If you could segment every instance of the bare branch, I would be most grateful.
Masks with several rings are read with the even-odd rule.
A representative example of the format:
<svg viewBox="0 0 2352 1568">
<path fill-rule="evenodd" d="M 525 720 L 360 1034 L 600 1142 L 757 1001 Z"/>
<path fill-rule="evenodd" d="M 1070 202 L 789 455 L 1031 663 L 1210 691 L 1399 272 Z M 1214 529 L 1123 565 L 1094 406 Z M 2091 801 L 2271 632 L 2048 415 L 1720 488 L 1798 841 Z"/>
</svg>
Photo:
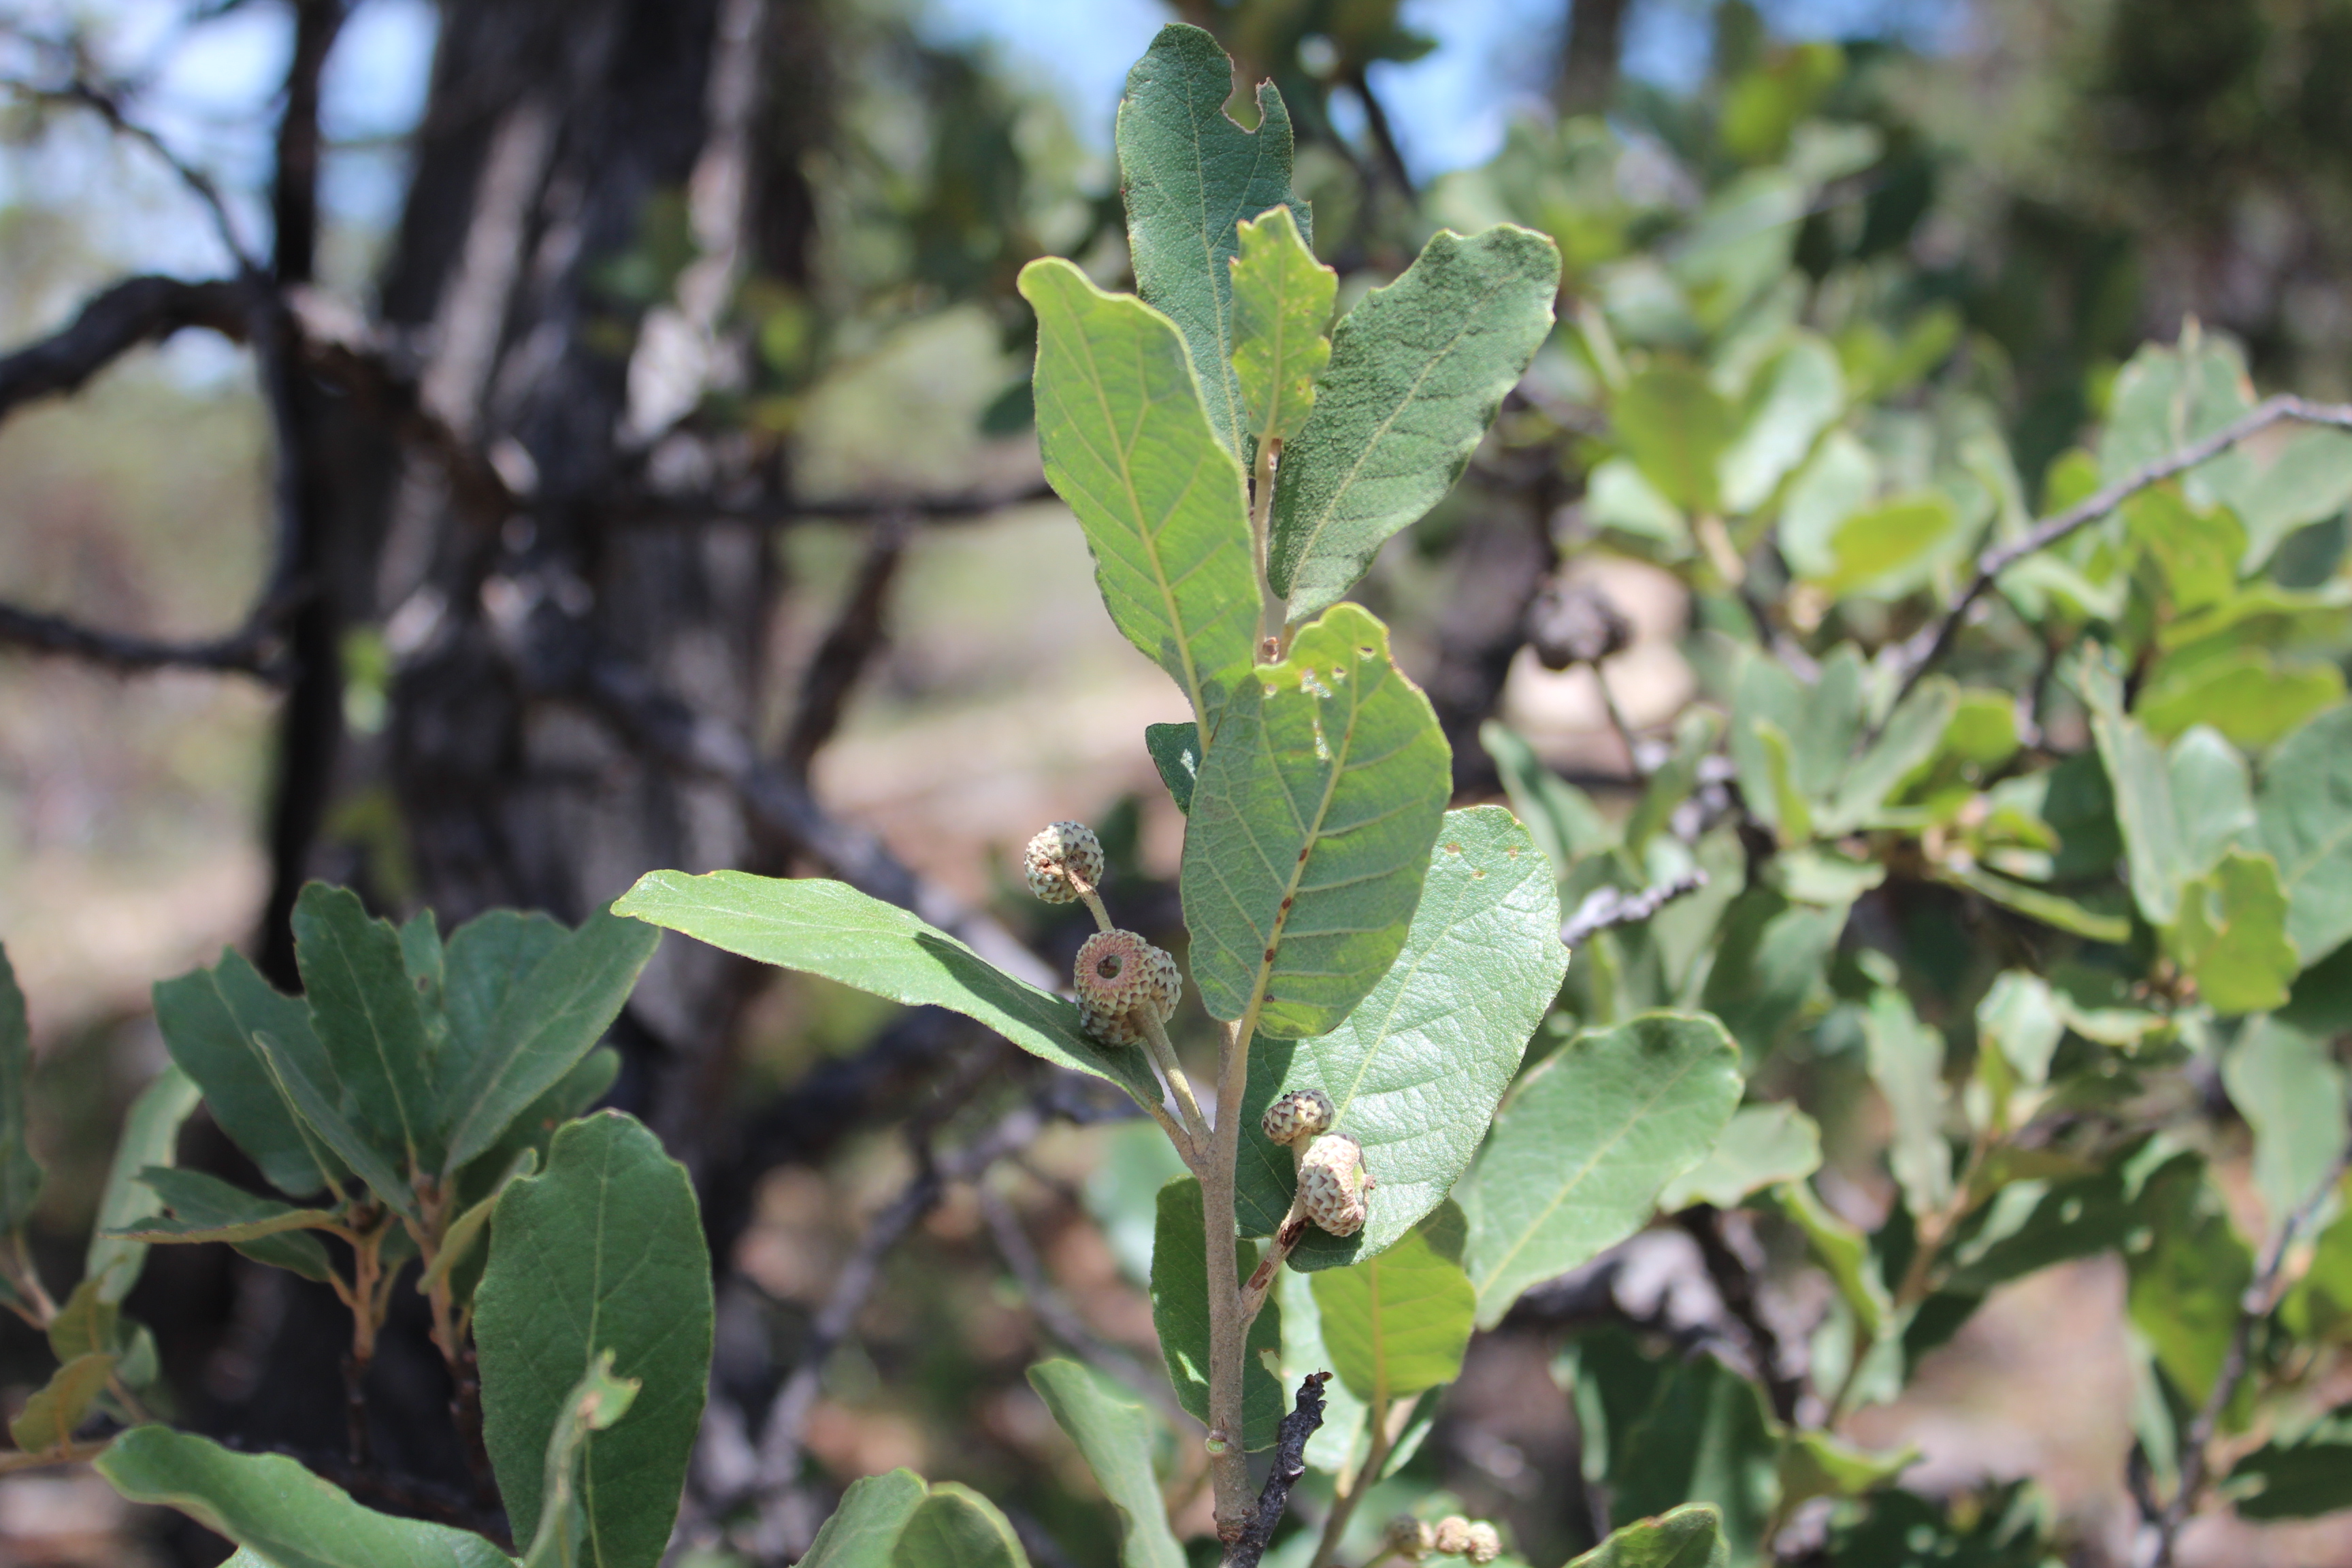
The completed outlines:
<svg viewBox="0 0 2352 1568">
<path fill-rule="evenodd" d="M 921 497 L 837 497 L 819 499 L 765 494 L 745 497 L 710 494 L 672 495 L 646 492 L 600 504 L 604 515 L 624 522 L 693 524 L 740 522 L 775 527 L 807 521 L 852 521 L 904 516 L 933 523 L 982 521 L 1007 509 L 1055 500 L 1055 492 L 1042 481 L 1017 491 Z"/>
<path fill-rule="evenodd" d="M 2020 538 L 1989 548 L 1979 556 L 1971 580 L 1948 612 L 1905 644 L 1902 656 L 1906 670 L 1896 698 L 1906 696 L 1930 668 L 1948 651 L 1969 611 L 1993 586 L 2000 573 L 2022 559 L 2060 542 L 2117 509 L 2134 495 L 2214 458 L 2277 423 L 2289 422 L 2352 429 L 2352 405 L 2324 405 L 2284 395 L 2269 398 L 2227 426 L 2137 469 L 2063 510 L 2040 521 Z"/>
<path fill-rule="evenodd" d="M 1708 879 L 1705 871 L 1696 868 L 1685 874 L 1632 895 L 1614 888 L 1599 889 L 1585 898 L 1563 926 L 1560 938 L 1566 945 L 1578 946 L 1601 931 L 1649 920 L 1668 903 L 1706 887 Z"/>
<path fill-rule="evenodd" d="M 1325 1371 L 1307 1374 L 1297 1390 L 1294 1409 L 1280 1421 L 1272 1466 L 1252 1517 L 1224 1559 L 1225 1568 L 1256 1568 L 1286 1508 L 1289 1492 L 1306 1469 L 1304 1448 L 1323 1423 L 1325 1404 L 1322 1389 L 1332 1374 Z"/>
<path fill-rule="evenodd" d="M 255 292 L 248 283 L 225 279 L 193 281 L 158 276 L 139 276 L 118 282 L 88 300 L 69 325 L 0 358 L 0 418 L 26 402 L 76 392 L 101 370 L 138 346 L 164 341 L 181 330 L 202 326 L 239 342 L 247 337 Z"/>
<path fill-rule="evenodd" d="M 160 640 L 87 627 L 65 617 L 0 604 L 0 646 L 71 657 L 125 672 L 181 668 L 249 675 L 274 685 L 283 685 L 290 675 L 283 653 L 282 626 L 294 604 L 280 598 L 263 604 L 240 629 L 218 638 L 193 641 Z"/>
<path fill-rule="evenodd" d="M 884 609 L 912 529 L 912 520 L 903 511 L 881 517 L 869 536 L 866 548 L 834 621 L 821 643 L 805 675 L 790 729 L 781 750 L 783 763 L 796 773 L 804 774 L 815 756 L 835 733 L 854 687 L 887 638 Z"/>
</svg>

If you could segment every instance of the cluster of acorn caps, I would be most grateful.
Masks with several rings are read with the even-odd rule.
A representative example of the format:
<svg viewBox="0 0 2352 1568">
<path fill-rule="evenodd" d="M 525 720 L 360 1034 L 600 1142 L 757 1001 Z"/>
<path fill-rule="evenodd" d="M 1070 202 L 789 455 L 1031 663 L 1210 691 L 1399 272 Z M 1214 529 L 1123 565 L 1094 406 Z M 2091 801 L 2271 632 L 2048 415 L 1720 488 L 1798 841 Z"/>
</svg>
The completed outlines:
<svg viewBox="0 0 2352 1568">
<path fill-rule="evenodd" d="M 1181 994 L 1182 978 L 1173 957 L 1135 932 L 1109 927 L 1098 897 L 1106 860 L 1097 837 L 1084 823 L 1055 822 L 1032 838 L 1024 854 L 1024 877 L 1034 896 L 1052 905 L 1085 900 L 1106 928 L 1087 940 L 1075 960 L 1073 982 L 1087 1034 L 1107 1044 L 1135 1047 L 1172 1016 Z M 1346 1237 L 1360 1232 L 1367 1218 L 1366 1195 L 1376 1183 L 1363 1166 L 1361 1146 L 1354 1138 L 1330 1131 L 1335 1116 L 1331 1100 L 1318 1090 L 1287 1092 L 1268 1107 L 1260 1124 L 1269 1141 L 1292 1149 L 1297 1161 L 1298 1204 L 1306 1216 L 1332 1235 Z"/>
<path fill-rule="evenodd" d="M 1385 1543 L 1390 1552 L 1413 1563 L 1431 1557 L 1458 1556 L 1478 1565 L 1495 1563 L 1503 1547 L 1496 1526 L 1454 1514 L 1433 1523 L 1407 1516 L 1395 1519 L 1387 1529 Z"/>
</svg>

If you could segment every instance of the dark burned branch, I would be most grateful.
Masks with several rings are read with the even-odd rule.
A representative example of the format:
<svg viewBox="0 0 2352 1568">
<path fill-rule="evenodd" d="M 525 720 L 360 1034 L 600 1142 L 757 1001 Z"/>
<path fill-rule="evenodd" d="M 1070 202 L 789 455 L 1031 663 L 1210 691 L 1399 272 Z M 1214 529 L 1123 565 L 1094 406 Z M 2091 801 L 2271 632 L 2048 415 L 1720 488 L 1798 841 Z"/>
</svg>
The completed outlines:
<svg viewBox="0 0 2352 1568">
<path fill-rule="evenodd" d="M 15 79 L 0 85 L 32 102 L 85 108 L 98 114 L 116 134 L 139 142 L 168 168 L 206 210 L 224 246 L 243 273 L 250 277 L 262 271 L 254 255 L 244 246 L 224 196 L 208 174 L 177 156 L 154 131 L 131 118 L 113 91 L 77 72 L 61 85 L 50 88 Z"/>
<path fill-rule="evenodd" d="M 248 675 L 273 684 L 284 684 L 289 674 L 283 653 L 282 624 L 293 603 L 283 598 L 262 605 L 243 627 L 220 638 L 189 641 L 154 639 L 89 627 L 61 616 L 0 604 L 0 645 L 41 653 L 63 655 L 125 672 L 178 668 Z"/>
<path fill-rule="evenodd" d="M 1291 1489 L 1307 1469 L 1303 1449 L 1323 1423 L 1325 1405 L 1322 1390 L 1331 1374 L 1326 1371 L 1307 1374 L 1297 1392 L 1295 1408 L 1280 1421 L 1271 1469 L 1258 1500 L 1257 1509 L 1226 1553 L 1224 1568 L 1256 1568 L 1286 1510 Z"/>
<path fill-rule="evenodd" d="M 250 284 L 226 279 L 191 281 L 158 276 L 139 276 L 118 282 L 89 300 L 68 326 L 0 358 L 0 418 L 25 402 L 75 392 L 105 367 L 140 345 L 163 342 L 183 329 L 203 327 L 241 342 L 246 338 L 256 290 Z"/>
<path fill-rule="evenodd" d="M 1023 1297 L 1035 1318 L 1056 1341 L 1151 1402 L 1171 1422 L 1180 1422 L 1183 1413 L 1157 1369 L 1147 1370 L 1131 1356 L 1100 1340 L 1055 1287 L 1012 1205 L 983 1183 L 977 1189 L 982 1212 L 1001 1257 L 1022 1287 Z"/>
<path fill-rule="evenodd" d="M 1958 598 L 1942 616 L 1911 638 L 1902 648 L 1906 673 L 1896 697 L 1899 702 L 1950 648 L 1971 608 L 1993 587 L 2000 573 L 2022 559 L 2060 542 L 2113 511 L 2136 494 L 2219 457 L 2276 423 L 2298 423 L 2352 430 L 2352 405 L 2323 405 L 2287 395 L 2269 398 L 2229 425 L 2125 476 L 2069 508 L 2041 521 L 2020 538 L 1987 549 L 1979 558 L 1974 574 Z"/>
<path fill-rule="evenodd" d="M 1674 1216 L 1675 1225 L 1693 1240 L 1728 1318 L 1737 1324 L 1747 1340 L 1758 1377 L 1764 1384 L 1775 1413 L 1784 1424 L 1794 1424 L 1802 1381 L 1787 1373 L 1780 1365 L 1778 1338 L 1763 1319 L 1757 1298 L 1755 1274 L 1724 1237 L 1722 1213 L 1711 1205 L 1698 1204 Z"/>
<path fill-rule="evenodd" d="M 677 496 L 644 492 L 602 505 L 598 510 L 616 521 L 667 524 L 749 523 L 777 527 L 805 521 L 852 521 L 904 517 L 934 523 L 980 521 L 1012 508 L 1054 500 L 1055 492 L 1042 481 L 1017 491 L 924 497 L 838 497 L 820 499 L 764 495 L 746 499 L 708 494 Z"/>
<path fill-rule="evenodd" d="M 1600 889 L 1586 897 L 1562 927 L 1561 941 L 1573 948 L 1602 931 L 1648 921 L 1668 903 L 1705 888 L 1708 879 L 1704 870 L 1695 869 L 1667 882 L 1631 894 L 1613 888 Z"/>
<path fill-rule="evenodd" d="M 804 775 L 818 752 L 833 736 L 856 683 L 887 638 L 884 609 L 912 530 L 912 519 L 902 511 L 885 516 L 876 525 L 836 616 L 820 645 L 803 679 L 792 724 L 782 749 L 782 761 L 793 772 Z"/>
</svg>

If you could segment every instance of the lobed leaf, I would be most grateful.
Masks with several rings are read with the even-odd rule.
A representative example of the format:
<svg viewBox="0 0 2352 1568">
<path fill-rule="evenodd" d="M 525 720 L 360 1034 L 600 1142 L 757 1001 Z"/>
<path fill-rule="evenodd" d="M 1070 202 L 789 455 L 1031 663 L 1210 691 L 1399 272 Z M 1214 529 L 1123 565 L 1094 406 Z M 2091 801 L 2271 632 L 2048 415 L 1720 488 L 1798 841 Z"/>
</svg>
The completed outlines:
<svg viewBox="0 0 2352 1568">
<path fill-rule="evenodd" d="M 1287 205 L 1302 238 L 1311 241 L 1311 222 L 1306 205 L 1290 195 L 1293 131 L 1281 94 L 1268 81 L 1256 88 L 1259 128 L 1245 131 L 1223 112 L 1234 89 L 1234 65 L 1212 35 L 1195 26 L 1170 23 L 1129 72 L 1117 116 L 1116 139 L 1128 217 L 1129 249 L 1139 294 L 1179 328 L 1213 437 L 1230 452 L 1240 453 L 1247 422 L 1238 377 L 1233 366 L 1231 263 L 1239 251 L 1238 224 L 1276 206 Z"/>
<path fill-rule="evenodd" d="M 2303 966 L 2295 947 L 2286 935 L 2289 908 L 2272 857 L 2231 848 L 2210 871 L 2183 886 L 2178 919 L 2165 933 L 2166 946 L 2196 982 L 2202 999 L 2218 1013 L 2237 1016 L 2284 1005 L 2292 983 Z"/>
<path fill-rule="evenodd" d="M 1133 297 L 1103 292 L 1067 261 L 1047 257 L 1024 268 L 1018 285 L 1039 318 L 1034 401 L 1046 479 L 1076 515 L 1096 562 L 1097 586 L 1118 631 L 1178 682 L 1204 731 L 1213 735 L 1222 710 L 1254 660 L 1260 609 L 1242 466 L 1210 426 L 1182 341 L 1171 321 Z"/>
<path fill-rule="evenodd" d="M 1289 207 L 1276 206 L 1238 226 L 1238 253 L 1232 260 L 1231 359 L 1245 416 L 1244 429 L 1259 443 L 1287 439 L 1303 425 L 1315 400 L 1317 379 L 1331 355 L 1328 330 L 1338 281 L 1336 271 L 1320 264 L 1305 242 Z"/>
<path fill-rule="evenodd" d="M 1048 1062 L 1117 1083 L 1147 1105 L 1160 1104 L 1161 1092 L 1140 1052 L 1107 1047 L 1083 1033 L 1075 1004 L 1000 972 L 961 942 L 908 912 L 834 880 L 780 879 L 726 870 L 696 877 L 675 871 L 648 872 L 614 908 L 615 912 L 682 932 L 739 955 L 816 974 L 909 1005 L 940 1005 L 974 1019 Z"/>
<path fill-rule="evenodd" d="M 1491 1328 L 1527 1288 L 1579 1266 L 1646 1223 L 1665 1184 L 1699 1162 L 1730 1119 L 1741 1093 L 1738 1049 L 1720 1024 L 1710 1016 L 1654 1012 L 1611 1029 L 1585 1030 L 1528 1074 L 1499 1116 L 1466 1192 L 1469 1238 L 1465 1261 L 1477 1295 L 1477 1323 Z"/>
<path fill-rule="evenodd" d="M 1441 1204 L 1481 1143 L 1533 1033 L 1556 996 L 1569 963 L 1551 868 L 1522 825 L 1500 806 L 1446 812 L 1403 949 L 1364 1001 L 1331 1033 L 1294 1042 L 1261 1040 L 1253 1045 L 1236 1173 L 1236 1212 L 1244 1235 L 1269 1235 L 1281 1225 L 1296 1185 L 1292 1153 L 1266 1140 L 1258 1124 L 1265 1106 L 1285 1091 L 1318 1089 L 1333 1100 L 1337 1128 L 1359 1140 L 1374 1177 L 1365 1229 L 1345 1239 L 1312 1228 L 1292 1256 L 1293 1268 L 1330 1268 L 1381 1253 Z"/>
<path fill-rule="evenodd" d="M 1332 1031 L 1389 971 L 1405 940 L 1452 784 L 1447 746 L 1429 702 L 1391 662 L 1386 627 L 1356 605 L 1340 604 L 1298 632 L 1285 661 L 1258 667 L 1254 682 L 1233 703 L 1204 759 L 1186 833 L 1181 884 L 1194 977 L 1212 1016 L 1254 1021 L 1257 1036 L 1292 1038 Z"/>
<path fill-rule="evenodd" d="M 1822 1163 L 1820 1130 L 1813 1121 L 1790 1102 L 1741 1106 L 1727 1123 L 1713 1146 L 1700 1162 L 1669 1182 L 1658 1199 L 1659 1211 L 1672 1214 L 1702 1202 L 1722 1209 L 1736 1206 L 1757 1191 L 1811 1175 Z"/>
<path fill-rule="evenodd" d="M 1295 441 L 1286 447 L 1273 505 L 1266 574 L 1275 592 L 1287 599 L 1292 621 L 1305 620 L 1334 604 L 1361 577 L 1384 542 L 1433 508 L 1457 480 L 1507 395 L 1549 333 L 1559 275 L 1559 254 L 1550 238 L 1504 224 L 1467 238 L 1442 229 L 1396 282 L 1368 294 L 1334 330 L 1328 367 L 1317 385 L 1314 408 Z"/>
<path fill-rule="evenodd" d="M 1186 1558 L 1170 1525 L 1150 1458 L 1160 1423 L 1141 1401 L 1116 1383 L 1075 1362 L 1057 1358 L 1030 1367 L 1026 1378 L 1076 1447 L 1120 1519 L 1122 1568 L 1184 1568 Z"/>
<path fill-rule="evenodd" d="M 639 1122 L 608 1110 L 560 1130 L 544 1174 L 510 1183 L 494 1212 L 489 1261 L 475 1295 L 475 1331 L 481 1371 L 485 1439 L 510 1518 L 541 1518 L 548 1447 L 579 1381 L 608 1353 L 614 1376 L 641 1384 L 626 1422 L 588 1439 L 583 1498 L 588 1562 L 599 1568 L 655 1568 L 667 1546 L 701 1414 L 712 1342 L 712 1279 L 695 1197 L 686 1174 Z"/>
</svg>

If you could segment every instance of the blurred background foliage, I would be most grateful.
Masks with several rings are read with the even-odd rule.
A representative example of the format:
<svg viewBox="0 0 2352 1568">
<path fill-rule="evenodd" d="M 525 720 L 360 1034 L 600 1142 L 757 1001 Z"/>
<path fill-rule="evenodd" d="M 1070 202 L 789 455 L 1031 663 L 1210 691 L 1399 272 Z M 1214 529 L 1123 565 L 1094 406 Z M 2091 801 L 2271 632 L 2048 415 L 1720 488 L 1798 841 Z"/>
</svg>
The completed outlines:
<svg viewBox="0 0 2352 1568">
<path fill-rule="evenodd" d="M 2343 398 L 2352 342 L 2352 5 L 2343 0 L 1178 0 L 1167 6 L 926 6 L 914 0 L 800 0 L 784 32 L 790 88 L 761 99 L 751 132 L 791 163 L 753 214 L 715 331 L 740 350 L 674 416 L 742 473 L 761 602 L 747 729 L 783 752 L 863 584 L 887 601 L 887 630 L 864 637 L 845 711 L 801 755 L 814 795 L 956 897 L 995 909 L 1059 962 L 1085 933 L 1013 897 L 1008 849 L 1053 817 L 1101 825 L 1133 924 L 1172 942 L 1180 827 L 1134 738 L 1177 703 L 1097 613 L 1078 532 L 1039 489 L 1025 383 L 1033 323 L 1011 285 L 1026 259 L 1059 252 L 1116 283 L 1126 267 L 1108 133 L 1117 74 L 1161 19 L 1194 21 L 1284 94 L 1298 133 L 1297 183 L 1347 303 L 1400 270 L 1434 227 L 1518 220 L 1559 241 L 1584 353 L 1548 349 L 1456 494 L 1391 549 L 1364 589 L 1454 736 L 1462 798 L 1498 798 L 1511 763 L 1477 742 L 1496 719 L 1618 817 L 1702 708 L 1731 708 L 1738 680 L 1712 629 L 1886 643 L 1922 624 L 1917 588 L 1951 582 L 1976 538 L 2084 493 L 2085 428 L 2116 418 L 2144 340 L 2265 388 Z M 273 877 L 271 778 L 287 738 L 269 691 L 201 671 L 131 675 L 0 657 L 0 924 L 41 1037 L 52 1170 L 95 1169 L 125 1100 L 161 1060 L 145 988 L 253 934 Z M 899 1464 L 975 1485 L 1084 1563 L 1110 1560 L 1113 1525 L 1021 1372 L 1052 1343 L 1024 1278 L 1048 1278 L 1095 1336 L 1151 1362 L 1139 1250 L 1168 1153 L 1144 1127 L 1056 1127 L 982 1187 L 954 1186 L 894 1253 L 851 1338 L 831 1349 L 805 1447 L 826 1483 Z M 844 1261 L 910 1168 L 905 1114 L 927 1135 L 978 1105 L 1006 1062 L 940 1025 L 800 976 L 743 988 L 671 1127 L 730 1247 L 717 1375 L 739 1425 L 800 1359 Z M 0 426 L 0 581 L 8 600 L 166 637 L 217 631 L 268 574 L 268 416 L 236 350 L 188 332 Z M 2125 1482 L 2145 1380 L 2125 1343 L 2125 1271 L 2095 1258 L 2008 1284 L 1858 1429 L 1881 1447 L 1917 1447 L 1917 1521 L 1882 1510 L 1836 1562 L 2123 1563 L 2135 1513 Z M 1602 1474 L 1564 1379 L 1599 1356 L 1653 1378 L 1705 1313 L 1681 1234 L 1661 1227 L 1617 1257 L 1598 1289 L 1651 1331 L 1639 1346 L 1524 1323 L 1481 1336 L 1414 1467 L 1553 1563 L 1594 1539 L 1583 1475 Z M 273 1 L 18 4 L 0 22 L 4 74 L 37 83 L 68 37 L 185 157 L 217 173 L 248 233 L 267 228 L 269 138 L 297 8 Z M 77 109 L 18 93 L 0 111 L 0 337 L 26 342 L 123 270 L 210 274 L 226 260 L 167 172 Z M 394 300 L 438 12 L 420 0 L 357 0 L 328 66 L 317 295 L 360 320 Z M 1823 1124 L 1823 1194 L 1859 1218 L 1886 1212 L 1888 1118 L 1855 1054 L 1880 952 L 1902 952 L 1923 1014 L 1944 1026 L 1990 975 L 1953 895 L 1866 902 L 1771 1075 Z M 408 644 L 388 594 L 339 629 L 341 763 L 322 785 L 303 868 L 358 882 L 394 913 L 435 895 L 384 762 Z M 191 1410 L 252 1411 L 290 1306 L 223 1259 L 157 1258 L 149 1310 Z M 581 291 L 582 340 L 636 373 L 647 318 L 685 300 L 706 247 L 684 182 L 652 190 Z M 82 1477 L 0 1479 L 0 1555 L 26 1563 L 200 1560 Z M 1524 612 L 1553 572 L 1601 588 L 1626 621 L 1602 683 L 1527 648 Z M 2352 1555 L 2340 1528 L 2235 1524 L 2195 1540 L 2184 1562 L 2317 1564 Z M 2340 579 L 2342 497 L 2326 515 L 2278 512 L 2274 577 L 2289 589 Z M 2347 643 L 2339 610 L 2284 627 L 2265 656 L 2338 701 Z M 2172 736 L 2201 720 L 2257 748 L 2307 713 L 2196 693 L 2186 665 Z M 1558 1029 L 1622 1012 L 1605 945 L 1579 958 Z M 2013 646 L 1962 671 L 1979 690 L 2038 689 L 2063 648 Z M 2076 552 L 2077 579 L 2042 584 L 2058 642 L 2095 618 L 2098 563 Z M 36 1345 L 0 1324 L 0 1378 L 18 1400 L 45 1375 Z M 2243 1130 L 2210 1151 L 2222 1192 L 2258 1210 Z M 2037 715 L 2054 751 L 2084 751 L 2090 713 L 2062 696 Z M 1829 1310 L 1814 1276 L 1768 1307 L 1797 1341 Z M 58 1178 L 44 1225 L 61 1239 L 86 1225 L 89 1184 Z M 741 1463 L 742 1430 L 713 1438 L 709 1464 Z M 1780 435 L 1733 451 L 1769 405 Z M 912 528 L 877 569 L 874 537 Z M 1774 520 L 1780 553 L 1746 565 Z"/>
</svg>

